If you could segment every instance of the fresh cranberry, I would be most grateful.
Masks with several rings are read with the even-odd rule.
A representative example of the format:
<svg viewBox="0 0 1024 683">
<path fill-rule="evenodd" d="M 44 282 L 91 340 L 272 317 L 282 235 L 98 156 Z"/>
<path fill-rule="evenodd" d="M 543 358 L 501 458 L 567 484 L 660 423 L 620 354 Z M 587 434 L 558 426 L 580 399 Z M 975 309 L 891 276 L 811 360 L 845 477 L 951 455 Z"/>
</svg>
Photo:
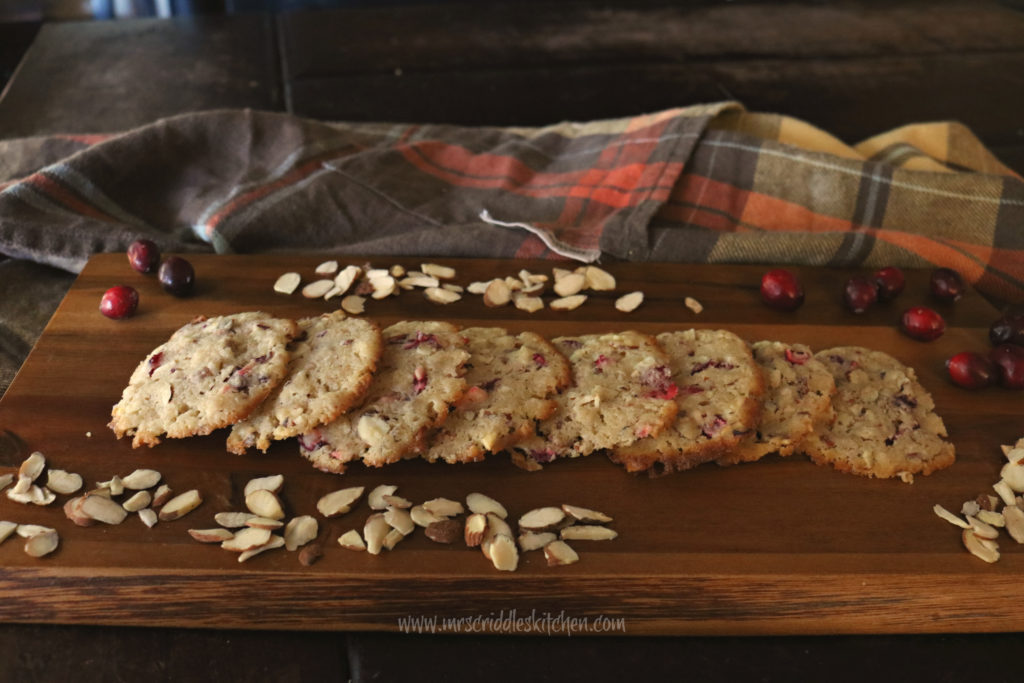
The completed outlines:
<svg viewBox="0 0 1024 683">
<path fill-rule="evenodd" d="M 989 336 L 990 340 L 993 346 L 1008 343 L 1024 346 L 1024 315 L 1018 314 L 1007 314 L 998 319 L 990 325 Z"/>
<path fill-rule="evenodd" d="M 938 268 L 933 271 L 930 282 L 930 288 L 933 295 L 939 299 L 955 301 L 962 297 L 966 289 L 966 285 L 958 272 L 949 268 Z"/>
<path fill-rule="evenodd" d="M 995 364 L 988 356 L 972 351 L 965 351 L 954 355 L 945 362 L 951 381 L 958 386 L 969 389 L 980 389 L 990 386 L 996 381 L 997 369 Z"/>
<path fill-rule="evenodd" d="M 903 271 L 897 267 L 890 266 L 881 269 L 875 272 L 873 277 L 876 285 L 878 299 L 881 301 L 888 301 L 894 298 L 904 290 L 905 286 L 905 277 Z"/>
<path fill-rule="evenodd" d="M 802 365 L 806 363 L 811 357 L 810 353 L 800 350 L 798 350 L 787 347 L 785 350 L 785 357 L 787 361 L 793 364 Z"/>
<path fill-rule="evenodd" d="M 193 290 L 195 277 L 192 265 L 186 259 L 176 256 L 172 256 L 163 261 L 159 269 L 158 276 L 162 287 L 169 293 L 175 296 L 182 297 L 188 296 Z"/>
<path fill-rule="evenodd" d="M 783 269 L 773 269 L 763 275 L 760 288 L 762 299 L 767 306 L 782 310 L 795 310 L 803 304 L 805 295 L 802 286 L 793 272 Z"/>
<path fill-rule="evenodd" d="M 1011 389 L 1024 389 L 1024 348 L 1011 344 L 1003 344 L 992 349 L 990 357 L 999 370 L 999 378 L 1001 386 Z"/>
<path fill-rule="evenodd" d="M 902 315 L 901 324 L 902 329 L 908 336 L 921 341 L 931 341 L 937 339 L 944 333 L 945 327 L 944 319 L 936 312 L 930 308 L 918 306 L 907 309 Z"/>
<path fill-rule="evenodd" d="M 159 248 L 153 241 L 146 239 L 139 239 L 132 243 L 127 250 L 127 256 L 130 264 L 133 269 L 141 273 L 150 273 L 157 269 L 160 261 L 160 252 Z"/>
<path fill-rule="evenodd" d="M 878 297 L 878 290 L 876 284 L 867 278 L 860 276 L 854 276 L 847 281 L 844 292 L 844 301 L 847 307 L 853 312 L 859 314 L 867 310 L 871 305 L 875 303 Z"/>
<path fill-rule="evenodd" d="M 105 316 L 112 319 L 120 319 L 131 316 L 137 309 L 139 299 L 137 291 L 133 287 L 121 285 L 110 288 L 104 294 L 100 303 L 99 310 Z"/>
</svg>

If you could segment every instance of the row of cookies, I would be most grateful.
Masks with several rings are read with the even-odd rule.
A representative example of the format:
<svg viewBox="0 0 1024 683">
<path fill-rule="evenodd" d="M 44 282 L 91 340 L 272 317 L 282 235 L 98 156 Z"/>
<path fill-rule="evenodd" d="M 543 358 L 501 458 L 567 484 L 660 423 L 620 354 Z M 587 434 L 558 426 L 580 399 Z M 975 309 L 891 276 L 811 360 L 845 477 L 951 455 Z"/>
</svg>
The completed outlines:
<svg viewBox="0 0 1024 683">
<path fill-rule="evenodd" d="M 133 435 L 133 445 L 153 445 L 164 432 L 171 437 L 204 434 L 232 424 L 227 449 L 240 454 L 253 447 L 265 450 L 272 441 L 297 436 L 301 453 L 319 469 L 339 473 L 355 460 L 375 467 L 418 455 L 432 461 L 471 462 L 506 449 L 521 468 L 538 469 L 551 460 L 602 451 L 630 471 L 662 472 L 683 470 L 713 460 L 724 465 L 755 460 L 769 453 L 804 452 L 816 461 L 865 476 L 908 478 L 950 465 L 955 457 L 930 397 L 908 368 L 886 354 L 853 347 L 824 350 L 815 356 L 806 346 L 764 341 L 751 345 L 725 330 L 686 330 L 651 336 L 633 332 L 555 338 L 550 342 L 533 333 L 511 334 L 500 328 L 459 328 L 444 322 L 401 322 L 382 331 L 372 322 L 335 313 L 292 323 L 253 312 L 187 324 L 139 365 L 114 412 L 110 426 L 118 436 Z"/>
</svg>

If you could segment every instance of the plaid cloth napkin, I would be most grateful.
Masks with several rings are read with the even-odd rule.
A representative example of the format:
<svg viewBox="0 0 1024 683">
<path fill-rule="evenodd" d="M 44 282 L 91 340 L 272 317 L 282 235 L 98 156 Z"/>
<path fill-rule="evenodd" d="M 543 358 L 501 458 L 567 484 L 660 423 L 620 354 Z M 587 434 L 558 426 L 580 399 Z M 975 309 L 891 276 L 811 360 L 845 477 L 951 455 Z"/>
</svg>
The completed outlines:
<svg viewBox="0 0 1024 683">
<path fill-rule="evenodd" d="M 785 116 L 748 113 L 737 103 L 728 102 L 669 110 L 630 118 L 532 128 L 472 128 L 434 125 L 324 123 L 276 113 L 220 111 L 182 115 L 116 135 L 48 137 L 0 141 L 0 253 L 76 272 L 93 252 L 122 250 L 140 235 L 152 238 L 166 250 L 253 253 L 285 250 L 393 255 L 427 255 L 652 260 L 704 263 L 814 264 L 873 267 L 942 265 L 955 268 L 986 295 L 1006 301 L 1024 301 L 1024 180 L 994 158 L 966 128 L 954 123 L 914 124 L 850 146 L 813 127 Z"/>
</svg>

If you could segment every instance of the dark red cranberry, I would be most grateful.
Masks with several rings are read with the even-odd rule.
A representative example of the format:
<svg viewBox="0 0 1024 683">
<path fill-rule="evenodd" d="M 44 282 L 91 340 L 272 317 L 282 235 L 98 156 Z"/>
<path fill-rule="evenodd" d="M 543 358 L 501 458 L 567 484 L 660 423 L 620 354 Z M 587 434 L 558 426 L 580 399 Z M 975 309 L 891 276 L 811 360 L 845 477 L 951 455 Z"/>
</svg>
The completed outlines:
<svg viewBox="0 0 1024 683">
<path fill-rule="evenodd" d="M 986 355 L 972 351 L 965 351 L 954 355 L 945 362 L 951 381 L 958 386 L 969 389 L 980 389 L 990 386 L 995 383 L 997 375 L 997 368 L 993 361 Z"/>
<path fill-rule="evenodd" d="M 191 264 L 182 257 L 172 256 L 166 259 L 159 268 L 158 277 L 163 288 L 172 295 L 180 297 L 188 296 L 192 292 L 194 285 L 194 270 Z"/>
<path fill-rule="evenodd" d="M 139 239 L 132 243 L 127 250 L 127 256 L 130 264 L 133 269 L 141 273 L 150 273 L 156 270 L 160 262 L 160 251 L 158 246 L 150 240 L 146 239 Z"/>
<path fill-rule="evenodd" d="M 867 278 L 860 276 L 854 276 L 847 281 L 844 292 L 844 301 L 847 307 L 853 312 L 858 314 L 864 312 L 873 304 L 877 301 L 878 295 L 878 291 L 875 283 Z"/>
<path fill-rule="evenodd" d="M 1003 387 L 1011 389 L 1024 389 L 1024 348 L 1011 344 L 1004 344 L 991 349 L 990 358 L 999 369 L 999 382 Z"/>
<path fill-rule="evenodd" d="M 966 290 L 966 286 L 962 278 L 958 272 L 949 268 L 938 268 L 932 272 L 930 283 L 930 288 L 933 295 L 939 299 L 955 301 L 962 297 Z"/>
<path fill-rule="evenodd" d="M 880 301 L 888 301 L 894 298 L 904 290 L 905 286 L 905 277 L 903 272 L 900 268 L 891 266 L 880 269 L 874 273 L 874 279 L 877 289 L 877 296 Z"/>
<path fill-rule="evenodd" d="M 936 312 L 929 308 L 919 306 L 907 309 L 903 314 L 901 320 L 901 328 L 908 336 L 921 341 L 931 341 L 937 339 L 944 333 L 945 327 L 944 319 Z"/>
<path fill-rule="evenodd" d="M 804 291 L 795 274 L 785 269 L 773 269 L 763 275 L 760 289 L 763 302 L 773 308 L 784 310 L 794 310 L 800 307 L 804 301 Z"/>
<path fill-rule="evenodd" d="M 131 316 L 137 309 L 139 299 L 137 291 L 133 287 L 120 285 L 110 288 L 104 294 L 100 303 L 99 310 L 105 316 L 112 319 L 120 319 Z"/>
<path fill-rule="evenodd" d="M 1014 314 L 1007 314 L 998 319 L 990 325 L 989 336 L 990 340 L 993 346 L 1008 343 L 1024 346 L 1024 315 Z"/>
</svg>

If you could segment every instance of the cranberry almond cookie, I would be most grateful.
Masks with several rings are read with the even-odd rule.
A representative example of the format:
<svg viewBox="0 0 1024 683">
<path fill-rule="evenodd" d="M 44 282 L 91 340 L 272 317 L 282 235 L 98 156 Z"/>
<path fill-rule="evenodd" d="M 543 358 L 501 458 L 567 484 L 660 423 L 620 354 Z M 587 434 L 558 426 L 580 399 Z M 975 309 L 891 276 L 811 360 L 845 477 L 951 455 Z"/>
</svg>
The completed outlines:
<svg viewBox="0 0 1024 683">
<path fill-rule="evenodd" d="M 694 330 L 660 333 L 656 340 L 669 356 L 671 372 L 680 386 L 674 401 L 678 404 L 678 416 L 672 425 L 660 434 L 643 439 L 631 445 L 614 449 L 608 456 L 631 472 L 644 471 L 662 473 L 685 470 L 714 459 L 734 447 L 755 428 L 759 419 L 764 382 L 761 371 L 745 341 L 725 330 Z"/>
<path fill-rule="evenodd" d="M 432 438 L 432 443 L 423 456 L 429 461 L 443 460 L 449 463 L 480 461 L 486 453 L 504 450 L 535 434 L 535 423 L 551 416 L 558 407 L 552 395 L 568 385 L 570 377 L 569 362 L 551 343 L 533 332 L 523 332 L 515 336 L 497 327 L 475 327 L 462 330 L 470 356 L 466 380 L 469 387 L 439 431 Z"/>
<path fill-rule="evenodd" d="M 538 465 L 557 458 L 585 456 L 596 450 L 631 444 L 638 439 L 661 432 L 675 418 L 676 404 L 672 399 L 677 391 L 665 354 L 652 337 L 632 331 L 615 334 L 601 334 L 555 338 L 552 343 L 570 359 L 573 385 L 557 396 L 558 411 L 538 426 L 537 435 L 516 446 L 515 463 L 527 469 L 538 469 Z"/>
<path fill-rule="evenodd" d="M 833 424 L 819 425 L 800 447 L 815 463 L 830 465 L 840 471 L 877 478 L 897 478 L 912 484 L 914 474 L 928 474 L 953 464 L 955 457 L 954 446 L 943 438 L 948 436 L 943 421 L 934 411 L 934 403 L 930 395 L 917 380 L 914 370 L 886 353 L 858 347 L 837 347 L 821 351 L 815 356 L 833 375 L 837 388 L 833 403 L 837 416 Z"/>
<path fill-rule="evenodd" d="M 113 407 L 110 427 L 118 437 L 133 436 L 133 447 L 156 445 L 164 433 L 169 438 L 204 435 L 242 419 L 255 409 L 284 378 L 290 356 L 285 346 L 299 334 L 295 321 L 275 317 L 259 312 L 247 312 L 211 318 L 200 316 L 177 330 L 167 341 L 149 354 L 134 371 L 120 401 Z"/>
<path fill-rule="evenodd" d="M 302 434 L 320 425 L 331 422 L 362 398 L 369 386 L 382 351 L 381 333 L 377 324 L 361 318 L 348 318 L 341 310 L 315 317 L 299 320 L 300 336 L 290 347 L 291 357 L 286 378 L 252 414 L 234 425 L 227 441 L 227 450 L 242 455 L 248 448 L 255 447 L 265 452 L 273 440 L 281 440 Z"/>
<path fill-rule="evenodd" d="M 832 375 L 822 363 L 814 358 L 809 347 L 799 344 L 789 344 L 773 341 L 759 341 L 751 346 L 754 359 L 760 365 L 766 385 L 758 427 L 726 454 L 715 460 L 721 466 L 755 461 L 771 453 L 787 456 L 793 453 L 800 442 L 812 432 L 817 424 L 828 424 L 833 420 L 832 397 L 836 390 Z"/>
<path fill-rule="evenodd" d="M 375 375 L 365 396 L 358 406 L 326 425 L 313 429 L 299 437 L 300 452 L 317 468 L 327 472 L 343 473 L 348 462 L 361 459 L 366 465 L 377 467 L 418 455 L 424 450 L 426 436 L 446 419 L 451 405 L 465 393 L 464 365 L 469 358 L 464 339 L 456 326 L 448 323 L 427 321 L 413 322 L 406 321 L 390 326 L 383 331 L 384 349 Z"/>
</svg>

